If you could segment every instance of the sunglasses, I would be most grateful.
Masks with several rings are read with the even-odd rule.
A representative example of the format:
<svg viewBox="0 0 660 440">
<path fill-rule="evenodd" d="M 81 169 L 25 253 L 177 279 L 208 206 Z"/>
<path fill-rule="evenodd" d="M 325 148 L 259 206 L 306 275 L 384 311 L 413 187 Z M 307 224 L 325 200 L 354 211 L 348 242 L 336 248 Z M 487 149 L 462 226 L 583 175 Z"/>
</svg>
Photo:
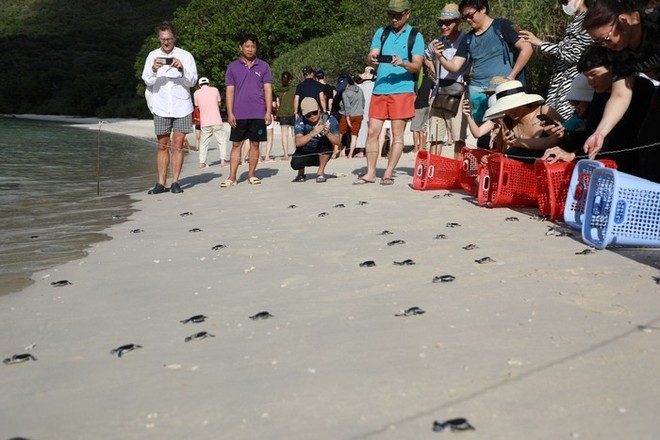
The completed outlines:
<svg viewBox="0 0 660 440">
<path fill-rule="evenodd" d="M 311 117 L 319 114 L 319 110 L 318 110 L 311 112 L 307 113 L 304 115 L 306 118 L 310 118 Z"/>
<path fill-rule="evenodd" d="M 472 13 L 468 14 L 464 14 L 462 15 L 462 19 L 467 21 L 468 20 L 473 20 L 474 16 L 480 11 L 477 10 Z"/>
<path fill-rule="evenodd" d="M 406 11 L 398 12 L 399 13 L 390 11 L 389 10 L 388 15 L 389 19 L 393 19 L 398 21 L 402 19 L 404 16 L 404 15 L 408 13 L 408 10 L 404 10 Z"/>
<path fill-rule="evenodd" d="M 455 23 L 455 20 L 439 20 L 438 19 L 437 24 L 439 27 L 446 26 L 448 27 L 449 26 L 454 23 Z"/>
<path fill-rule="evenodd" d="M 617 22 L 615 20 L 612 24 L 612 25 L 608 34 L 603 38 L 598 39 L 593 41 L 594 44 L 601 45 L 610 41 L 614 28 L 615 27 Z"/>
</svg>

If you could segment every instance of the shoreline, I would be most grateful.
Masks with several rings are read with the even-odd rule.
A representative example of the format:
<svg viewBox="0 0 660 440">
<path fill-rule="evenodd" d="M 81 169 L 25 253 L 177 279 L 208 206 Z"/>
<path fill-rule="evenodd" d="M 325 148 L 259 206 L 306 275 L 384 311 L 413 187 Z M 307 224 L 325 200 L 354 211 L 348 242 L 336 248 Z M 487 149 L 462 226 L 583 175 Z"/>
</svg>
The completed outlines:
<svg viewBox="0 0 660 440">
<path fill-rule="evenodd" d="M 200 171 L 192 157 L 184 162 L 181 195 L 133 193 L 135 211 L 126 222 L 104 230 L 112 239 L 94 244 L 86 257 L 34 274 L 35 283 L 17 294 L 0 296 L 0 318 L 7 326 L 0 349 L 3 358 L 28 350 L 38 360 L 5 367 L 0 382 L 6 398 L 0 404 L 2 434 L 32 438 L 179 438 L 189 436 L 229 438 L 432 439 L 441 434 L 432 431 L 433 422 L 464 416 L 477 430 L 465 435 L 478 439 L 507 440 L 514 438 L 610 438 L 613 432 L 625 432 L 630 438 L 651 438 L 658 433 L 655 410 L 660 382 L 651 366 L 660 362 L 660 316 L 657 312 L 656 268 L 609 250 L 580 255 L 586 245 L 577 238 L 546 236 L 549 224 L 537 220 L 529 210 L 480 208 L 462 192 L 412 190 L 409 186 L 414 169 L 414 155 L 403 154 L 392 186 L 349 184 L 365 167 L 364 159 L 332 159 L 327 183 L 291 183 L 295 173 L 284 161 L 260 163 L 256 173 L 263 185 L 247 185 L 245 167 L 239 168 L 239 186 L 219 189 L 229 170 L 215 165 Z M 118 358 L 109 351 L 129 342 L 143 346 Z M 426 311 L 420 316 L 394 316 L 413 305 Z M 215 336 L 190 343 L 183 339 L 203 330 Z M 179 322 L 199 313 L 208 317 L 202 324 L 184 324 Z M 263 310 L 275 316 L 265 321 L 248 318 Z M 454 282 L 432 283 L 434 276 L 455 275 Z M 65 280 L 72 284 L 54 288 L 50 283 Z M 477 264 L 475 260 L 489 256 L 492 264 Z M 415 266 L 394 265 L 411 258 Z M 376 267 L 358 266 L 371 259 Z M 380 175 L 386 161 L 378 160 Z M 463 249 L 472 242 L 478 249 Z"/>
</svg>

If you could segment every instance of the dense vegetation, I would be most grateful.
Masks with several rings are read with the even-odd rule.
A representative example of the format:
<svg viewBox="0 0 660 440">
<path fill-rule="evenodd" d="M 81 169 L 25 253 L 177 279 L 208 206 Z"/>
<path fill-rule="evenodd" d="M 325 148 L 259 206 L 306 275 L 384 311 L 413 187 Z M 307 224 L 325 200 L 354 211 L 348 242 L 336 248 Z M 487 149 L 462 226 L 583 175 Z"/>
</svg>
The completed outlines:
<svg viewBox="0 0 660 440">
<path fill-rule="evenodd" d="M 0 74 L 0 113 L 34 113 L 134 117 L 147 116 L 140 77 L 146 53 L 159 46 L 152 29 L 162 19 L 172 19 L 178 27 L 179 39 L 177 45 L 192 52 L 196 59 L 200 76 L 208 76 L 215 85 L 222 87 L 226 67 L 238 54 L 237 36 L 244 31 L 254 32 L 260 39 L 259 56 L 269 61 L 277 78 L 284 69 L 298 75 L 305 65 L 323 68 L 331 83 L 341 72 L 356 73 L 362 72 L 372 33 L 377 27 L 386 24 L 386 0 L 248 0 L 238 3 L 228 0 L 162 0 L 156 3 L 146 0 L 117 0 L 106 2 L 86 0 L 3 0 L 0 10 L 0 50 L 12 62 Z M 543 0 L 492 0 L 491 15 L 507 17 L 540 36 L 551 40 L 560 36 L 567 21 L 557 3 Z M 436 18 L 445 1 L 412 0 L 412 24 L 419 28 L 428 41 L 437 33 Z M 553 59 L 537 54 L 531 63 L 532 90 L 543 93 Z"/>
</svg>

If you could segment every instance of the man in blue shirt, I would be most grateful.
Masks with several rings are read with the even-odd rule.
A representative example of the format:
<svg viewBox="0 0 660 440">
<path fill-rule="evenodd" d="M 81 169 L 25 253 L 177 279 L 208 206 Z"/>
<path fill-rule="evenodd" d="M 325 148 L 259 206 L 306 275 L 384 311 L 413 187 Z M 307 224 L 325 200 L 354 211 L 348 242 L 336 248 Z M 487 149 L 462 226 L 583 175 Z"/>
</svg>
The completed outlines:
<svg viewBox="0 0 660 440">
<path fill-rule="evenodd" d="M 423 64 L 424 48 L 423 35 L 408 25 L 411 12 L 409 0 L 390 0 L 388 7 L 389 26 L 377 30 L 373 37 L 367 61 L 371 65 L 377 67 L 377 75 L 369 110 L 369 128 L 366 148 L 367 172 L 354 182 L 355 185 L 374 183 L 376 179 L 376 167 L 379 151 L 378 139 L 385 120 L 391 120 L 392 143 L 387 166 L 381 179 L 381 185 L 392 185 L 394 170 L 402 154 L 404 131 L 407 121 L 415 116 L 414 97 L 415 76 L 420 70 Z M 411 35 L 415 35 L 411 45 Z"/>
<path fill-rule="evenodd" d="M 339 126 L 337 119 L 326 114 L 321 114 L 318 102 L 313 97 L 305 97 L 300 104 L 301 114 L 295 122 L 294 128 L 296 149 L 292 156 L 291 167 L 299 172 L 293 182 L 302 182 L 306 181 L 305 167 L 312 166 L 318 166 L 316 183 L 323 183 L 327 180 L 324 174 L 326 165 L 332 156 L 337 154 L 340 141 Z"/>
</svg>

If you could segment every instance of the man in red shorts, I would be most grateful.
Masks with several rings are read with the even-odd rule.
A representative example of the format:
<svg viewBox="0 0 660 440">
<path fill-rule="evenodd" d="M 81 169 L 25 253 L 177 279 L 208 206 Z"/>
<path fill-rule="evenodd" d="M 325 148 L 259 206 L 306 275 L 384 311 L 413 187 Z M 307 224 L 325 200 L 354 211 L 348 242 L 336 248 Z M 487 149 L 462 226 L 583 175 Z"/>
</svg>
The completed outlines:
<svg viewBox="0 0 660 440">
<path fill-rule="evenodd" d="M 370 104 L 369 115 L 369 128 L 366 148 L 367 172 L 354 182 L 354 186 L 376 182 L 376 167 L 378 156 L 378 138 L 385 120 L 391 120 L 392 144 L 387 167 L 380 181 L 380 185 L 392 185 L 394 170 L 402 154 L 405 123 L 415 115 L 414 103 L 415 99 L 414 87 L 416 76 L 423 64 L 424 46 L 423 36 L 408 24 L 411 12 L 409 0 L 389 0 L 388 15 L 390 25 L 376 31 L 373 38 L 367 60 L 369 64 L 377 68 L 377 77 Z"/>
</svg>

